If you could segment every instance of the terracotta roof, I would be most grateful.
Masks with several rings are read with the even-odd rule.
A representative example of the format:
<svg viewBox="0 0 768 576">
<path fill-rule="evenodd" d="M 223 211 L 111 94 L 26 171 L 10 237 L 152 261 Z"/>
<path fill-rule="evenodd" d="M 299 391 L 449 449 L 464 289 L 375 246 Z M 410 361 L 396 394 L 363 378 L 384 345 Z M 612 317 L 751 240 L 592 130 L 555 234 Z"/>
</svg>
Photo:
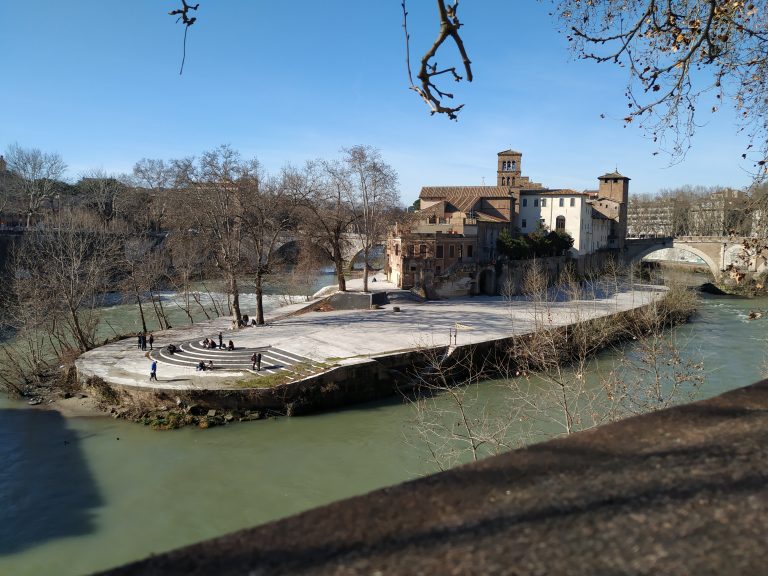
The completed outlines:
<svg viewBox="0 0 768 576">
<path fill-rule="evenodd" d="M 422 188 L 419 198 L 427 200 L 444 200 L 461 212 L 469 212 L 478 201 L 482 198 L 510 198 L 510 188 L 506 187 L 490 186 L 447 186 L 443 187 L 426 187 Z"/>
<path fill-rule="evenodd" d="M 514 150 L 508 149 L 498 153 L 498 155 L 506 154 L 521 155 L 522 155 L 522 153 Z"/>
<path fill-rule="evenodd" d="M 476 219 L 483 221 L 494 222 L 508 222 L 510 221 L 506 218 L 495 216 L 490 215 L 486 213 L 478 211 L 475 214 Z"/>
<path fill-rule="evenodd" d="M 616 171 L 611 173 L 607 173 L 603 175 L 598 177 L 600 179 L 621 179 L 630 180 L 630 178 L 626 177 Z"/>
<path fill-rule="evenodd" d="M 457 196 L 474 195 L 478 197 L 509 197 L 509 187 L 491 186 L 431 186 L 429 187 L 422 187 L 419 197 L 423 199 L 450 199 Z"/>
</svg>

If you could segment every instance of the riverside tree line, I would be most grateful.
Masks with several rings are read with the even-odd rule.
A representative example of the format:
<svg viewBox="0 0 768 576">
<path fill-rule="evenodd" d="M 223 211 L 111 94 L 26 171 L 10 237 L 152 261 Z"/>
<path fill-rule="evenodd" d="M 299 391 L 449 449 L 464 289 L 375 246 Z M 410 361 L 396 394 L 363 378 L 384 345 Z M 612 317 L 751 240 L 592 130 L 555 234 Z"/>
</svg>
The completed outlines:
<svg viewBox="0 0 768 576">
<path fill-rule="evenodd" d="M 364 145 L 343 149 L 339 158 L 313 160 L 300 167 L 287 166 L 275 175 L 267 172 L 256 159 L 245 158 L 230 146 L 221 146 L 196 156 L 177 159 L 141 159 L 129 174 L 113 175 L 98 169 L 84 173 L 75 184 L 63 180 L 67 166 L 60 155 L 14 145 L 5 152 L 6 168 L 0 172 L 0 226 L 24 230 L 7 260 L 0 312 L 4 335 L 16 337 L 0 346 L 0 361 L 5 367 L 0 383 L 21 393 L 23 385 L 39 384 L 52 374 L 54 366 L 98 345 L 99 311 L 108 293 L 118 293 L 126 303 L 136 303 L 144 332 L 147 328 L 147 315 L 154 315 L 161 329 L 171 327 L 159 291 L 175 290 L 191 323 L 194 311 L 209 315 L 195 286 L 208 279 L 218 279 L 226 285 L 227 307 L 221 308 L 214 302 L 214 313 L 231 315 L 239 324 L 242 319 L 239 282 L 247 278 L 256 289 L 256 323 L 264 324 L 263 296 L 267 281 L 283 272 L 288 263 L 315 269 L 326 263 L 334 266 L 339 289 L 345 291 L 346 245 L 352 237 L 361 248 L 366 289 L 373 248 L 381 243 L 387 228 L 401 213 L 397 174 L 376 149 Z M 299 250 L 279 250 L 287 240 Z"/>
</svg>

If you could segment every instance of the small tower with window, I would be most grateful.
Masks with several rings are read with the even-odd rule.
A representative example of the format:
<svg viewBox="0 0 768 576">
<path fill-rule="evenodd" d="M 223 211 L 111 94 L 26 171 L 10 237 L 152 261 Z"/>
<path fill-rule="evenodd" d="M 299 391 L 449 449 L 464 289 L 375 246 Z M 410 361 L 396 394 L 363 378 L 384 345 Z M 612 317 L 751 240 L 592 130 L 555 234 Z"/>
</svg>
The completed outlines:
<svg viewBox="0 0 768 576">
<path fill-rule="evenodd" d="M 598 177 L 599 183 L 598 198 L 606 198 L 618 203 L 618 214 L 609 216 L 614 218 L 616 222 L 615 231 L 617 238 L 617 245 L 620 249 L 624 247 L 627 231 L 627 219 L 629 182 L 630 178 L 624 176 L 616 170 L 614 172 L 605 174 Z"/>
<path fill-rule="evenodd" d="M 521 161 L 522 153 L 511 150 L 506 150 L 498 153 L 497 180 L 497 186 L 515 186 L 515 180 L 521 176 Z"/>
</svg>

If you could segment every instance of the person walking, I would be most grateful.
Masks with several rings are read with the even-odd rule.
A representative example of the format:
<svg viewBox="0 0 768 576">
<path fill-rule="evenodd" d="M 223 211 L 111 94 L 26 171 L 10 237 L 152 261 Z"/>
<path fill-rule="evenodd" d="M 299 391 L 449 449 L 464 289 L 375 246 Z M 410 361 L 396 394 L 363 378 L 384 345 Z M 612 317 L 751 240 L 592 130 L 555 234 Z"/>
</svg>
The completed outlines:
<svg viewBox="0 0 768 576">
<path fill-rule="evenodd" d="M 143 334 L 139 333 L 137 335 L 137 341 L 138 349 L 141 349 L 142 347 L 142 335 Z"/>
<path fill-rule="evenodd" d="M 146 335 L 147 334 L 143 333 L 141 335 L 141 350 L 144 351 L 146 350 L 147 341 L 146 339 Z"/>
<path fill-rule="evenodd" d="M 251 357 L 250 359 L 252 363 L 252 370 L 255 370 L 256 368 L 257 353 L 255 352 L 254 352 Z"/>
<path fill-rule="evenodd" d="M 157 377 L 156 373 L 157 369 L 157 361 L 153 360 L 151 364 L 150 378 L 148 379 L 151 381 L 157 381 Z"/>
<path fill-rule="evenodd" d="M 219 347 L 219 349 L 223 349 L 224 348 L 223 343 L 223 338 L 221 330 L 218 335 Z"/>
<path fill-rule="evenodd" d="M 259 371 L 261 370 L 261 363 L 262 357 L 261 353 L 256 353 L 256 370 Z"/>
<path fill-rule="evenodd" d="M 149 348 L 151 350 L 153 350 L 153 346 L 154 338 L 152 333 L 150 333 L 148 338 Z"/>
</svg>

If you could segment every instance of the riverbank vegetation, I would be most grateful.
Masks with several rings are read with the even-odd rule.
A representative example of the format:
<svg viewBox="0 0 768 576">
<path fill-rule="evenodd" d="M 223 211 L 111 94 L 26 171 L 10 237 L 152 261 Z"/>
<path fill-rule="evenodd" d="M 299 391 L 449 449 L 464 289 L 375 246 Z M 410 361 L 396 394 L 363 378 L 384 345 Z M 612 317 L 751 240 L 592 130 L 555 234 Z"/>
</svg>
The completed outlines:
<svg viewBox="0 0 768 576">
<path fill-rule="evenodd" d="M 637 309 L 591 318 L 589 302 L 616 291 L 633 287 L 633 274 L 613 266 L 604 275 L 583 280 L 566 271 L 555 288 L 548 288 L 545 271 L 534 264 L 524 279 L 525 297 L 531 310 L 532 331 L 491 350 L 478 348 L 456 355 L 448 355 L 425 349 L 419 369 L 414 371 L 416 386 L 412 400 L 415 416 L 411 439 L 428 449 L 436 468 L 443 469 L 560 434 L 567 434 L 693 399 L 704 382 L 703 363 L 693 354 L 682 354 L 687 345 L 671 327 L 688 321 L 696 311 L 697 295 L 691 290 L 677 284 L 661 288 L 663 296 Z M 478 401 L 477 386 L 491 378 L 506 389 L 505 402 L 490 406 Z M 568 327 L 553 324 L 553 303 L 570 302 Z"/>
<path fill-rule="evenodd" d="M 96 170 L 86 171 L 75 184 L 61 180 L 67 167 L 61 156 L 13 145 L 7 152 L 7 169 L 0 174 L 0 227 L 9 233 L 10 250 L 0 250 L 5 282 L 0 301 L 0 388 L 17 395 L 41 394 L 57 381 L 56 375 L 70 366 L 78 355 L 104 343 L 105 337 L 126 337 L 103 322 L 102 307 L 120 303 L 135 304 L 141 333 L 171 328 L 181 310 L 185 322 L 229 314 L 238 328 L 245 318 L 240 306 L 243 277 L 254 287 L 256 302 L 254 322 L 264 324 L 264 294 L 270 284 L 290 282 L 297 293 L 307 293 L 321 266 L 333 265 L 339 289 L 344 290 L 349 261 L 359 250 L 366 276 L 373 260 L 373 247 L 380 244 L 387 227 L 401 212 L 396 173 L 373 147 L 357 146 L 342 150 L 340 158 L 314 160 L 301 167 L 286 166 L 279 174 L 268 174 L 254 157 L 247 159 L 226 145 L 190 158 L 138 160 L 130 174 L 109 174 Z M 168 291 L 178 296 L 168 301 Z"/>
</svg>

